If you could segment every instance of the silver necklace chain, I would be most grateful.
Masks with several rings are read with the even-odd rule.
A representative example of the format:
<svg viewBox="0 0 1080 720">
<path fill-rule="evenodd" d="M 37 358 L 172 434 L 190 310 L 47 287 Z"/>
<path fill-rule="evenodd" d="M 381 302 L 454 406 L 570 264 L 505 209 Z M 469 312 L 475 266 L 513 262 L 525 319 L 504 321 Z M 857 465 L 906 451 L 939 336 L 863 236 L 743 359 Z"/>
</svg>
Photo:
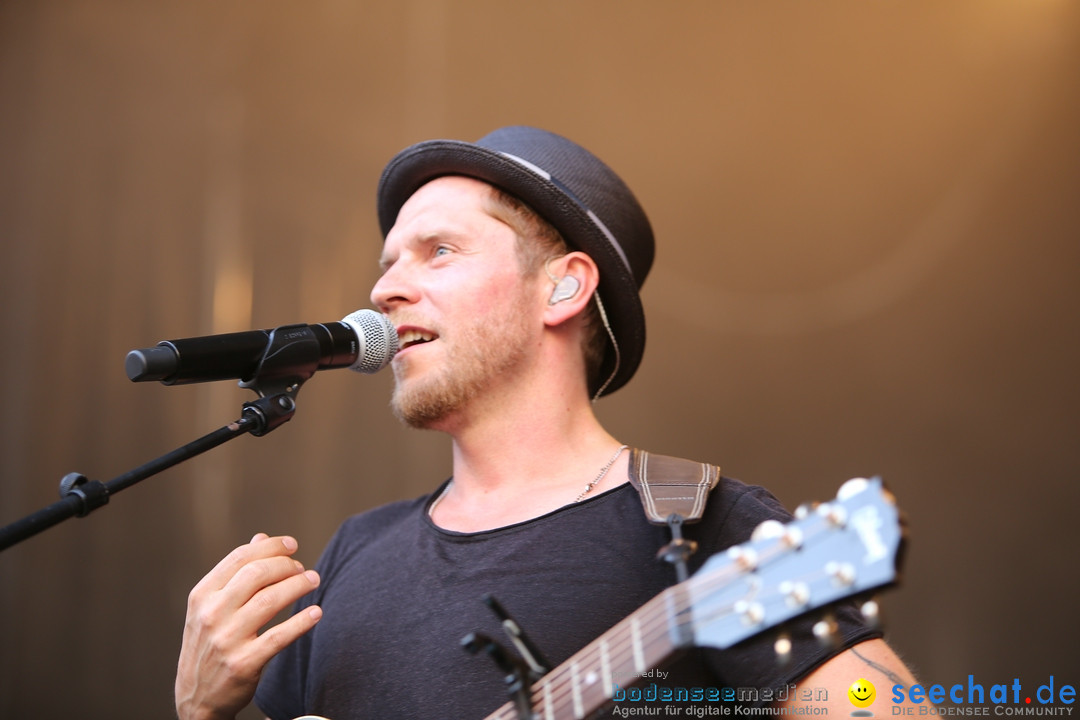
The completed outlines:
<svg viewBox="0 0 1080 720">
<path fill-rule="evenodd" d="M 619 447 L 608 461 L 601 469 L 595 479 L 586 485 L 584 491 L 576 498 L 575 502 L 581 502 L 606 475 L 617 459 L 628 446 L 624 444 Z M 428 509 L 429 516 L 433 516 L 436 507 L 449 491 L 452 481 L 447 485 L 439 496 L 434 499 Z"/>
<path fill-rule="evenodd" d="M 584 491 L 576 498 L 575 502 L 581 502 L 591 491 L 606 475 L 617 459 L 628 446 L 624 444 L 619 447 L 608 461 L 602 468 L 594 480 L 586 485 Z"/>
</svg>

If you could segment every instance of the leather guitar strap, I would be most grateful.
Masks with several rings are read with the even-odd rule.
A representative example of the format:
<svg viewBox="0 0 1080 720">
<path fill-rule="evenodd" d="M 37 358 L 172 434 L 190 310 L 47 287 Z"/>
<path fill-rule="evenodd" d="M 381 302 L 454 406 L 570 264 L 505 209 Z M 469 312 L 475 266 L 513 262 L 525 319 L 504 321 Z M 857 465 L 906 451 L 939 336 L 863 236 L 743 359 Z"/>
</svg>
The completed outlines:
<svg viewBox="0 0 1080 720">
<path fill-rule="evenodd" d="M 629 480 L 640 495 L 647 518 L 653 524 L 668 525 L 672 515 L 677 515 L 683 523 L 692 523 L 701 519 L 709 493 L 721 478 L 719 466 L 656 454 L 635 448 L 631 452 L 629 467 Z"/>
<path fill-rule="evenodd" d="M 634 448 L 631 452 L 629 464 L 629 481 L 639 493 L 648 521 L 654 524 L 669 526 L 672 541 L 659 549 L 658 557 L 674 566 L 678 583 L 688 579 L 688 560 L 697 548 L 697 542 L 682 537 L 682 524 L 696 522 L 701 519 L 709 493 L 720 480 L 720 467 L 675 457 L 653 454 Z"/>
</svg>

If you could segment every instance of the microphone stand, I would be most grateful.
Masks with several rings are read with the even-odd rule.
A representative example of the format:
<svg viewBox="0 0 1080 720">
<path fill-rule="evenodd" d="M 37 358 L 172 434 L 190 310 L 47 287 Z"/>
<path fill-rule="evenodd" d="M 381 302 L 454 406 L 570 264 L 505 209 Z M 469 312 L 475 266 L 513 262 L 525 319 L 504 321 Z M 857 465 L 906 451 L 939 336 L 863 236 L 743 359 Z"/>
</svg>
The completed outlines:
<svg viewBox="0 0 1080 720">
<path fill-rule="evenodd" d="M 112 495 L 137 483 L 244 434 L 261 437 L 293 418 L 296 406 L 295 399 L 300 387 L 318 368 L 320 356 L 319 343 L 310 327 L 284 326 L 271 331 L 264 354 L 251 378 L 240 382 L 240 386 L 255 391 L 260 398 L 243 404 L 241 418 L 175 450 L 104 483 L 89 479 L 78 473 L 69 473 L 60 482 L 60 500 L 0 529 L 0 552 L 71 517 L 84 517 L 94 510 L 108 503 Z"/>
</svg>

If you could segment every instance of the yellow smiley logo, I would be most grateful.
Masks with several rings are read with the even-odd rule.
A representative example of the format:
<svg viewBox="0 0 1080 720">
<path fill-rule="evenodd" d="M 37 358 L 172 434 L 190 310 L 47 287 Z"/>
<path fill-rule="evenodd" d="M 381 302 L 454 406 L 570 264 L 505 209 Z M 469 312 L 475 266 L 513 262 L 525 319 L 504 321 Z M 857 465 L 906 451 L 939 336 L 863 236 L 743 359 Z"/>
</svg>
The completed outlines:
<svg viewBox="0 0 1080 720">
<path fill-rule="evenodd" d="M 860 678 L 851 685 L 848 690 L 848 696 L 850 701 L 855 707 L 862 708 L 866 708 L 874 702 L 875 696 L 875 690 L 874 685 L 865 679 Z"/>
</svg>

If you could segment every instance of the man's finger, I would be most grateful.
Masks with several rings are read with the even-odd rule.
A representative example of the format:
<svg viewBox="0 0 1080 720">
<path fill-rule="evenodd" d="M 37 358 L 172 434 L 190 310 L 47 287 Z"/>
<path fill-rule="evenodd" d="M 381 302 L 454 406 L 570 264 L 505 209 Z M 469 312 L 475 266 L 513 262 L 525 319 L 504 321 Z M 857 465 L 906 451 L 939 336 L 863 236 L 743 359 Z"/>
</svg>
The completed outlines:
<svg viewBox="0 0 1080 720">
<path fill-rule="evenodd" d="M 295 539 L 289 536 L 267 537 L 256 540 L 262 532 L 253 537 L 253 542 L 237 547 L 224 558 L 195 586 L 194 591 L 221 590 L 243 566 L 257 559 L 278 556 L 290 556 L 297 550 L 298 544 Z"/>
<path fill-rule="evenodd" d="M 281 623 L 268 629 L 260 635 L 257 641 L 253 644 L 252 651 L 263 665 L 278 653 L 301 636 L 311 630 L 319 621 L 322 617 L 322 609 L 317 605 L 313 605 L 302 610 Z"/>
<path fill-rule="evenodd" d="M 275 613 L 283 609 L 297 598 L 317 586 L 318 582 L 316 573 L 314 583 L 303 577 L 305 569 L 301 563 L 289 557 L 280 556 L 255 560 L 239 568 L 226 585 L 217 592 L 216 604 L 223 610 L 236 611 L 254 601 L 261 606 L 268 607 L 272 606 Z M 267 591 L 300 576 L 299 585 L 283 585 L 286 599 L 280 602 L 276 601 L 274 597 L 282 595 L 282 589 Z"/>
<path fill-rule="evenodd" d="M 320 580 L 317 572 L 310 570 L 292 575 L 273 584 L 262 587 L 253 592 L 234 616 L 232 622 L 233 626 L 232 630 L 240 637 L 252 637 L 278 614 L 318 587 Z"/>
</svg>

